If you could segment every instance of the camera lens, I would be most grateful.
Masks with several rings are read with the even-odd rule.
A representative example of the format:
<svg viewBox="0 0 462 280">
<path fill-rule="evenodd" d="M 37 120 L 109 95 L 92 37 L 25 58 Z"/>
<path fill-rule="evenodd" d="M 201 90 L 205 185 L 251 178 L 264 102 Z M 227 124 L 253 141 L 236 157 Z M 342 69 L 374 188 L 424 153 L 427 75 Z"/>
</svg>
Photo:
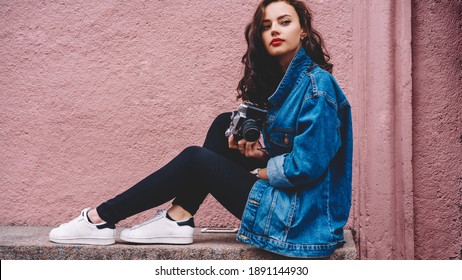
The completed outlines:
<svg viewBox="0 0 462 280">
<path fill-rule="evenodd" d="M 246 141 L 253 142 L 258 140 L 260 136 L 260 130 L 255 120 L 251 119 L 248 119 L 250 120 L 246 120 L 242 125 L 242 129 L 241 127 L 243 137 Z"/>
</svg>

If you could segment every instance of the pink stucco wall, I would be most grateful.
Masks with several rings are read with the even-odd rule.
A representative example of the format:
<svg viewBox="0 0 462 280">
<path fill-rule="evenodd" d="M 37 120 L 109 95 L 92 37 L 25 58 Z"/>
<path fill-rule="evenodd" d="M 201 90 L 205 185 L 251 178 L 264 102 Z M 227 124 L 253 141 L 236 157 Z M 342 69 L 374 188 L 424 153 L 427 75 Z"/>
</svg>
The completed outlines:
<svg viewBox="0 0 462 280">
<path fill-rule="evenodd" d="M 243 31 L 258 0 L 210 1 L 79 1 L 19 1 L 0 4 L 0 198 L 0 225 L 56 225 L 72 218 L 84 207 L 94 206 L 124 190 L 164 164 L 189 145 L 201 145 L 209 124 L 218 113 L 236 109 L 235 88 L 242 70 L 240 59 L 245 49 Z M 460 27 L 460 1 L 414 1 L 403 17 L 397 16 L 408 28 L 387 19 L 397 17 L 387 4 L 375 9 L 371 2 L 347 0 L 335 1 L 314 0 L 309 2 L 315 13 L 315 25 L 325 37 L 334 65 L 334 73 L 352 103 L 355 125 L 354 198 L 352 216 L 348 226 L 355 230 L 359 250 L 363 258 L 403 258 L 393 253 L 402 243 L 414 249 L 406 251 L 417 259 L 438 259 L 461 258 L 461 164 Z M 376 160 L 370 157 L 373 145 L 363 145 L 363 139 L 380 139 L 382 131 L 388 131 L 381 110 L 372 111 L 374 98 L 382 92 L 368 93 L 354 70 L 361 64 L 373 69 L 374 63 L 388 59 L 387 55 L 371 45 L 357 48 L 367 42 L 384 26 L 392 26 L 384 42 L 397 42 L 409 46 L 412 37 L 412 60 L 390 76 L 365 72 L 371 79 L 370 86 L 389 88 L 401 84 L 408 95 L 402 101 L 396 101 L 400 95 L 392 95 L 384 110 L 392 110 L 398 103 L 404 125 L 412 132 L 386 133 L 395 147 L 404 144 L 404 168 L 395 168 L 394 154 L 382 153 Z M 199 226 L 236 226 L 239 222 L 209 197 L 195 218 Z M 120 225 L 129 225 L 143 220 L 154 214 L 152 210 L 124 221 Z M 392 174 L 389 192 L 379 178 L 385 174 Z M 386 203 L 390 200 L 404 206 L 403 216 L 393 214 L 396 203 Z M 368 155 L 378 166 L 367 169 L 362 161 Z M 396 174 L 406 182 L 395 189 Z M 371 21 L 364 27 L 360 21 L 367 14 Z M 412 79 L 407 83 L 406 69 L 412 70 Z M 381 220 L 391 215 L 395 217 L 389 224 Z M 403 29 L 399 36 L 391 37 L 395 31 Z M 404 232 L 404 237 L 393 238 L 400 231 Z M 377 181 L 362 180 L 376 176 Z M 390 241 L 380 235 L 391 236 Z M 404 141 L 395 140 L 402 136 Z"/>
<path fill-rule="evenodd" d="M 167 162 L 188 145 L 201 145 L 208 125 L 218 113 L 235 107 L 234 89 L 240 72 L 239 58 L 244 49 L 242 32 L 244 23 L 241 19 L 250 17 L 253 4 L 246 1 L 225 4 L 221 1 L 66 1 L 62 2 L 13 1 L 1 4 L 1 64 L 2 168 L 2 205 L 0 216 L 3 224 L 57 224 L 75 216 L 82 207 L 94 206 L 127 188 Z M 230 222 L 229 215 L 219 211 L 211 217 L 211 223 Z M 140 216 L 136 221 L 144 219 L 153 213 Z"/>
<path fill-rule="evenodd" d="M 414 178 L 415 256 L 420 259 L 461 259 L 462 249 L 462 114 L 462 18 L 462 8 L 461 1 L 415 1 L 413 21 L 413 120 L 413 154 Z"/>
</svg>

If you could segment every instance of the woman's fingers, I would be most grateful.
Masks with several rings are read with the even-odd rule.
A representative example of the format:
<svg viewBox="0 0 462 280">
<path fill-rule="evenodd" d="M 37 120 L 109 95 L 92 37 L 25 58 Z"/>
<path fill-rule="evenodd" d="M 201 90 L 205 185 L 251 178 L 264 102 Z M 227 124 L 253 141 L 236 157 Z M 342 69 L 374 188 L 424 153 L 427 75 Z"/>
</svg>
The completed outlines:
<svg viewBox="0 0 462 280">
<path fill-rule="evenodd" d="M 234 139 L 234 135 L 231 135 L 228 139 L 228 144 L 229 148 L 233 149 L 237 149 L 239 148 L 238 145 L 235 144 Z"/>
<path fill-rule="evenodd" d="M 248 157 L 254 157 L 255 153 L 256 147 L 254 144 L 254 142 L 247 142 L 245 146 L 245 155 Z"/>
<path fill-rule="evenodd" d="M 228 144 L 229 148 L 234 149 L 239 149 L 240 153 L 246 156 L 247 157 L 256 158 L 260 158 L 264 157 L 264 152 L 260 151 L 261 146 L 258 141 L 250 142 L 249 142 L 244 139 L 239 140 L 236 145 L 234 141 L 234 135 L 231 135 L 228 139 Z"/>
<path fill-rule="evenodd" d="M 246 147 L 248 144 L 248 142 L 244 139 L 242 139 L 238 141 L 238 147 L 242 155 L 243 154 L 247 156 L 246 153 Z"/>
</svg>

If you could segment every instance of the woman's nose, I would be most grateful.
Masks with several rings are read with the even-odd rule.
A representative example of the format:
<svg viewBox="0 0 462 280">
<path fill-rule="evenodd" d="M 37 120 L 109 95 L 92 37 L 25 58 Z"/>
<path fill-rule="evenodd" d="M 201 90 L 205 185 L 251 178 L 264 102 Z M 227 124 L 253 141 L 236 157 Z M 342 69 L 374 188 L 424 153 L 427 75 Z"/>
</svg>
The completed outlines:
<svg viewBox="0 0 462 280">
<path fill-rule="evenodd" d="M 271 31 L 271 35 L 274 36 L 276 36 L 280 34 L 279 30 L 280 29 L 276 28 L 273 27 Z"/>
</svg>

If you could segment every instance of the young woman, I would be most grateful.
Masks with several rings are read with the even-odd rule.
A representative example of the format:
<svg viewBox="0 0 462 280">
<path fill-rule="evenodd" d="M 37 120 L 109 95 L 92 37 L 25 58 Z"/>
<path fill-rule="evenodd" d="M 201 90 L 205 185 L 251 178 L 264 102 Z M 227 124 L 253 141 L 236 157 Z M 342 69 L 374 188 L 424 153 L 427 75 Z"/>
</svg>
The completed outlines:
<svg viewBox="0 0 462 280">
<path fill-rule="evenodd" d="M 193 242 L 194 221 L 193 216 L 207 195 L 212 194 L 223 206 L 242 221 L 237 236 L 238 240 L 282 255 L 305 258 L 327 256 L 344 243 L 343 228 L 348 219 L 351 199 L 352 134 L 350 104 L 330 72 L 332 68 L 320 34 L 312 28 L 311 13 L 302 1 L 290 0 L 264 0 L 258 6 L 252 21 L 246 28 L 247 51 L 241 60 L 246 68 L 238 87 L 239 97 L 269 111 L 262 130 L 264 146 L 258 141 L 250 142 L 243 139 L 235 143 L 234 136 L 225 137 L 225 130 L 229 127 L 231 112 L 218 116 L 209 129 L 203 147 L 188 147 L 165 166 L 124 192 L 93 209 L 85 208 L 77 218 L 50 231 L 50 240 L 59 243 L 71 243 L 108 245 L 115 243 L 115 224 L 128 217 L 159 205 L 175 198 L 170 209 L 161 211 L 151 220 L 122 231 L 120 238 L 127 242 L 148 243 L 189 244 Z"/>
</svg>

